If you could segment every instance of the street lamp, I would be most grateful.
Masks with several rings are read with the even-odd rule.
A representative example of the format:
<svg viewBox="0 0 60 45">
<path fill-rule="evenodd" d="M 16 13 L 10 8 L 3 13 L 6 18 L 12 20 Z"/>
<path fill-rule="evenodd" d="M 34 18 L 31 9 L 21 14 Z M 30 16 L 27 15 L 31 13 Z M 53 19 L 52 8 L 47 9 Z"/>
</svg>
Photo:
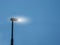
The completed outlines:
<svg viewBox="0 0 60 45">
<path fill-rule="evenodd" d="M 14 41 L 13 34 L 13 29 L 14 21 L 18 21 L 16 20 L 18 19 L 14 18 L 9 19 L 12 21 L 12 26 L 11 37 L 11 45 L 14 45 Z"/>
<path fill-rule="evenodd" d="M 12 26 L 11 35 L 11 45 L 14 45 L 14 41 L 13 32 L 14 28 L 13 30 L 14 26 L 14 22 L 26 23 L 28 21 L 27 18 L 21 17 L 20 18 L 14 17 L 15 18 L 10 18 L 11 22 L 12 22 Z"/>
</svg>

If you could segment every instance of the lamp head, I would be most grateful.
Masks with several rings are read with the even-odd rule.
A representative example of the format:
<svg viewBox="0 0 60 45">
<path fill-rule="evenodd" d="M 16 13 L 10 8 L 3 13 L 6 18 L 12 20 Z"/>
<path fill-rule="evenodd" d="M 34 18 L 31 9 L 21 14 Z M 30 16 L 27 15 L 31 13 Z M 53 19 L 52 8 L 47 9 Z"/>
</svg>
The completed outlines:
<svg viewBox="0 0 60 45">
<path fill-rule="evenodd" d="M 9 20 L 13 21 L 17 21 L 17 18 L 12 18 Z"/>
<path fill-rule="evenodd" d="M 22 17 L 14 17 L 9 19 L 12 21 L 18 23 L 27 23 L 28 22 L 28 18 Z"/>
</svg>

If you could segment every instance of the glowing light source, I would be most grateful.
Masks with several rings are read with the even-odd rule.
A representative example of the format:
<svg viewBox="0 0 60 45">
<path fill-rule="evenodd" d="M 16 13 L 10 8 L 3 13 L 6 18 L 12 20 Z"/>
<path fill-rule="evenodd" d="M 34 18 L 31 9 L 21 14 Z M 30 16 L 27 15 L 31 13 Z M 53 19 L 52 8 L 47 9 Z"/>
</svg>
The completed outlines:
<svg viewBox="0 0 60 45">
<path fill-rule="evenodd" d="M 17 18 L 17 22 L 24 23 L 28 21 L 28 19 L 23 17 L 19 17 L 21 18 Z"/>
<path fill-rule="evenodd" d="M 17 23 L 28 23 L 29 21 L 29 19 L 25 17 L 14 17 L 10 19 L 12 20 L 10 21 L 13 21 Z"/>
</svg>

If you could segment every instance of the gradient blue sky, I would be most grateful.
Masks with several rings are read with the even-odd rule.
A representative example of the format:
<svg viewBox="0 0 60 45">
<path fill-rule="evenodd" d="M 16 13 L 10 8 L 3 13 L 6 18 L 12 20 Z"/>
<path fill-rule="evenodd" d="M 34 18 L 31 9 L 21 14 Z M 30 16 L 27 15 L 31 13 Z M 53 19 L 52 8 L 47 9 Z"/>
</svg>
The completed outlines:
<svg viewBox="0 0 60 45">
<path fill-rule="evenodd" d="M 10 45 L 10 41 L 11 27 L 11 23 L 8 18 L 10 18 L 12 16 L 22 16 L 22 15 L 26 17 L 30 17 L 32 20 L 32 22 L 31 23 L 27 25 L 15 24 L 14 27 L 14 44 L 17 45 L 60 45 L 60 0 L 0 0 L 0 45 Z"/>
</svg>

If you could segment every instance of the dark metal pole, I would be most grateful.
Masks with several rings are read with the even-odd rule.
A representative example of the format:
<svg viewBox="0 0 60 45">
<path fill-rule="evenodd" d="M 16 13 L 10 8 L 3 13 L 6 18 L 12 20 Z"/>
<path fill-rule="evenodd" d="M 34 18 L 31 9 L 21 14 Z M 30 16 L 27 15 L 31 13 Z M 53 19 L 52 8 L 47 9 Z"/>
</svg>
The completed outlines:
<svg viewBox="0 0 60 45">
<path fill-rule="evenodd" d="M 11 37 L 11 45 L 14 45 L 13 33 L 13 20 L 12 22 L 12 26 Z"/>
</svg>

